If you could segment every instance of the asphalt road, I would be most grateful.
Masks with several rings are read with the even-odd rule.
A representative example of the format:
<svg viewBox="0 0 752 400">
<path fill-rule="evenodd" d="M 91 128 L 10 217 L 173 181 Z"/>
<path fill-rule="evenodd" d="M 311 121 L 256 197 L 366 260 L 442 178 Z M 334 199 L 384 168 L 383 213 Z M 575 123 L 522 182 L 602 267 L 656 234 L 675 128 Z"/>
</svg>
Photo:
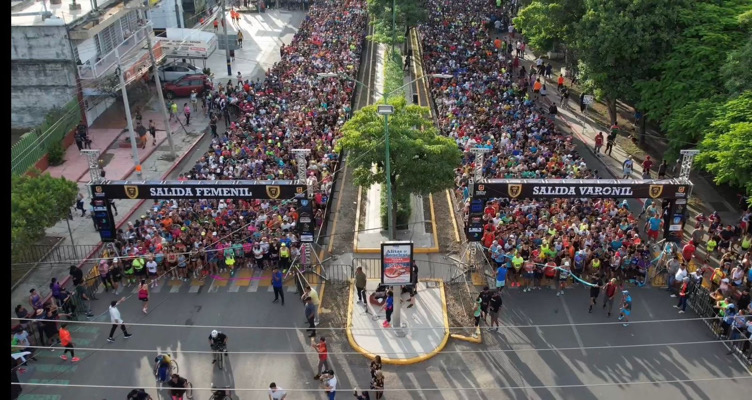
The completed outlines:
<svg viewBox="0 0 752 400">
<path fill-rule="evenodd" d="M 627 328 L 620 324 L 582 325 L 615 321 L 615 316 L 608 318 L 601 309 L 587 313 L 588 295 L 584 289 L 574 288 L 558 298 L 550 289 L 525 294 L 518 290 L 505 293 L 501 319 L 507 327 L 496 333 L 483 331 L 484 344 L 478 345 L 452 340 L 441 355 L 415 366 L 385 366 L 386 388 L 401 390 L 388 393 L 387 399 L 494 399 L 503 398 L 536 399 L 625 399 L 629 398 L 700 399 L 739 397 L 749 387 L 751 374 L 718 342 L 680 345 L 676 343 L 713 341 L 708 330 L 700 320 L 678 321 L 694 317 L 693 313 L 678 315 L 666 293 L 658 289 L 632 289 L 634 302 L 633 323 Z M 284 388 L 315 390 L 318 384 L 311 379 L 317 361 L 303 329 L 222 329 L 229 335 L 229 352 L 261 352 L 266 354 L 231 354 L 227 368 L 221 372 L 211 365 L 211 354 L 189 353 L 208 350 L 207 338 L 213 326 L 303 328 L 303 307 L 289 292 L 287 305 L 272 304 L 271 292 L 200 293 L 153 293 L 148 316 L 143 314 L 135 295 L 119 307 L 126 323 L 169 324 L 177 327 L 129 326 L 133 337 L 125 340 L 118 331 L 115 344 L 106 343 L 109 325 L 87 325 L 73 330 L 73 340 L 78 346 L 99 349 L 79 351 L 82 360 L 74 365 L 58 359 L 59 352 L 44 351 L 21 380 L 71 385 L 67 387 L 25 387 L 26 399 L 123 399 L 128 389 L 80 388 L 74 385 L 149 387 L 156 385 L 151 375 L 153 358 L 164 351 L 175 355 L 181 373 L 197 387 L 226 386 L 239 388 L 264 389 L 273 381 Z M 331 356 L 342 387 L 339 398 L 351 396 L 343 390 L 368 385 L 367 359 L 356 354 Z M 235 399 L 264 399 L 264 392 L 243 391 L 235 393 Z M 320 399 L 324 394 L 292 392 L 290 399 Z M 104 311 L 107 300 L 115 297 L 104 293 L 95 304 L 95 311 Z M 346 341 L 331 343 L 332 351 L 352 351 Z M 627 382 L 680 381 L 688 383 L 649 383 L 629 386 Z M 165 398 L 166 392 L 151 389 L 153 398 Z M 209 394 L 196 391 L 195 399 L 209 399 Z M 424 387 L 423 393 L 403 390 Z M 94 319 L 108 322 L 107 314 Z M 106 351 L 114 349 L 128 350 L 123 352 Z M 724 377 L 736 380 L 712 380 Z"/>
</svg>

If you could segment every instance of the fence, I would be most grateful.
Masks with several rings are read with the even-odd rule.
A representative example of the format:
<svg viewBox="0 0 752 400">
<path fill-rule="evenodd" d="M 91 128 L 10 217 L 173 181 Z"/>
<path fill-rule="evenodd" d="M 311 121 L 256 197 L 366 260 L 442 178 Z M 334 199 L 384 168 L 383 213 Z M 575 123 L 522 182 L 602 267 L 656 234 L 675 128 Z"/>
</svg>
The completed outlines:
<svg viewBox="0 0 752 400">
<path fill-rule="evenodd" d="M 366 258 L 356 258 L 349 264 L 332 264 L 324 266 L 324 275 L 328 281 L 339 282 L 346 282 L 354 278 L 356 269 L 361 266 L 368 279 L 381 279 L 381 263 L 380 259 Z M 424 278 L 439 279 L 445 282 L 451 282 L 459 276 L 463 275 L 465 271 L 459 268 L 450 261 L 439 263 L 416 259 L 419 270 L 418 274 L 419 278 Z"/>
<path fill-rule="evenodd" d="M 64 106 L 57 112 L 50 113 L 46 122 L 39 127 L 22 135 L 19 141 L 11 146 L 11 174 L 23 174 L 32 167 L 47 154 L 51 146 L 60 143 L 63 139 L 78 123 L 80 119 L 80 108 L 76 98 Z"/>
<path fill-rule="evenodd" d="M 17 252 L 13 251 L 12 264 L 23 263 L 34 263 L 39 262 L 63 264 L 76 264 L 82 259 L 96 249 L 100 245 L 30 245 Z"/>
<path fill-rule="evenodd" d="M 705 318 L 703 321 L 710 330 L 716 339 L 724 340 L 724 344 L 729 350 L 729 355 L 735 354 L 749 366 L 752 366 L 752 339 L 749 334 L 733 326 L 725 327 L 719 314 L 709 290 L 703 286 L 699 283 L 693 283 L 688 295 L 687 305 L 700 317 Z"/>
</svg>

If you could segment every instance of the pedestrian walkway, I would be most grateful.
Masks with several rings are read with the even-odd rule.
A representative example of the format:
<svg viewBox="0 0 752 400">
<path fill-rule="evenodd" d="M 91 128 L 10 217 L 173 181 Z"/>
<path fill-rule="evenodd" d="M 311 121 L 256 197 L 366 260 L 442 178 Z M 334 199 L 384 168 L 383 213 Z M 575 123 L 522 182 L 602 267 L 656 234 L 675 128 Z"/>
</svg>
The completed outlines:
<svg viewBox="0 0 752 400">
<path fill-rule="evenodd" d="M 407 335 L 398 335 L 395 327 L 384 328 L 385 311 L 381 309 L 381 303 L 369 298 L 368 305 L 356 304 L 357 299 L 354 284 L 351 284 L 348 309 L 347 332 L 348 340 L 354 349 L 370 359 L 381 356 L 383 364 L 408 365 L 424 361 L 436 355 L 445 347 L 449 337 L 448 317 L 443 282 L 428 280 L 419 282 L 414 307 L 408 308 L 407 295 L 405 295 L 401 310 L 402 331 Z M 367 280 L 366 294 L 373 294 L 378 286 L 380 280 Z"/>
</svg>

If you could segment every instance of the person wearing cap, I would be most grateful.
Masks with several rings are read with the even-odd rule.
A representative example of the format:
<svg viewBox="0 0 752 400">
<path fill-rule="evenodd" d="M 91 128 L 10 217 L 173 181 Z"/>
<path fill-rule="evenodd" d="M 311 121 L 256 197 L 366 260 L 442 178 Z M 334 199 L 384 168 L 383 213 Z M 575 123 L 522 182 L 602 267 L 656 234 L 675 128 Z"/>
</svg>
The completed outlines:
<svg viewBox="0 0 752 400">
<path fill-rule="evenodd" d="M 610 317 L 612 312 L 614 302 L 616 293 L 618 287 L 616 278 L 612 278 L 604 287 L 604 299 L 602 308 L 605 310 L 607 309 L 607 316 Z"/>
<path fill-rule="evenodd" d="M 732 328 L 737 312 L 735 304 L 728 299 L 727 300 L 727 304 L 725 308 L 723 318 L 722 316 L 721 331 L 721 338 L 726 338 L 730 337 L 731 328 Z"/>
<path fill-rule="evenodd" d="M 559 269 L 559 290 L 556 295 L 560 296 L 564 294 L 564 290 L 566 287 L 566 283 L 569 277 L 571 272 L 570 270 L 570 266 L 569 262 L 565 262 Z"/>
<path fill-rule="evenodd" d="M 685 277 L 682 281 L 679 292 L 679 303 L 673 307 L 679 309 L 679 313 L 681 314 L 685 313 L 687 304 L 687 300 L 689 285 L 689 281 L 690 281 L 689 277 Z"/>
<path fill-rule="evenodd" d="M 290 262 L 290 250 L 288 246 L 285 241 L 280 241 L 279 248 L 279 266 L 282 270 L 286 270 L 289 266 Z"/>
<path fill-rule="evenodd" d="M 623 296 L 622 301 L 622 305 L 620 311 L 620 315 L 618 319 L 620 321 L 624 321 L 623 326 L 626 327 L 629 325 L 629 316 L 631 315 L 632 303 L 632 299 L 628 290 L 623 290 L 622 293 Z"/>
<path fill-rule="evenodd" d="M 321 336 L 318 343 L 314 343 L 314 337 L 311 337 L 311 347 L 317 351 L 318 355 L 318 363 L 316 373 L 313 379 L 317 380 L 325 373 L 329 370 L 328 355 L 328 349 L 326 341 L 326 337 Z"/>
</svg>

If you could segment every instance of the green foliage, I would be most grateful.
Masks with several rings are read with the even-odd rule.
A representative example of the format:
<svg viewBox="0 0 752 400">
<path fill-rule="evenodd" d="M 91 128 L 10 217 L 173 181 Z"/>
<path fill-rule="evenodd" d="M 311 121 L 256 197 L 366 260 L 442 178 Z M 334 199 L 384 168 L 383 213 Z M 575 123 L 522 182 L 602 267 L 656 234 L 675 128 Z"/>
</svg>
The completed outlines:
<svg viewBox="0 0 752 400">
<path fill-rule="evenodd" d="M 673 39 L 679 11 L 683 5 L 683 1 L 669 0 L 587 0 L 587 9 L 577 28 L 574 45 L 581 57 L 580 61 L 588 67 L 582 71 L 585 79 L 592 81 L 593 85 L 601 90 L 610 107 L 611 118 L 614 123 L 616 116 L 615 99 L 633 102 L 639 98 L 637 89 L 634 84 L 635 80 L 650 78 L 652 71 L 652 60 L 658 59 L 669 49 Z"/>
<path fill-rule="evenodd" d="M 56 166 L 62 164 L 64 161 L 65 149 L 61 142 L 56 142 L 49 146 L 48 153 L 48 160 L 51 165 Z"/>
<path fill-rule="evenodd" d="M 393 208 L 394 206 L 396 208 L 395 229 L 406 229 L 413 228 L 409 226 L 409 220 L 411 213 L 410 193 L 406 195 L 402 194 L 399 197 L 393 196 L 394 200 Z M 387 217 L 388 215 L 387 190 L 385 185 L 382 184 L 380 210 L 380 215 L 381 225 L 385 230 L 388 225 Z"/>
<path fill-rule="evenodd" d="M 752 91 L 746 91 L 741 95 L 716 108 L 710 127 L 700 145 L 701 152 L 697 157 L 698 162 L 715 175 L 714 183 L 729 183 L 736 186 L 745 188 L 748 195 L 752 195 Z"/>
<path fill-rule="evenodd" d="M 11 229 L 12 259 L 44 236 L 45 229 L 54 225 L 60 220 L 69 216 L 70 208 L 74 203 L 78 192 L 77 183 L 61 178 L 53 178 L 47 173 L 33 177 L 25 175 L 13 175 L 11 189 Z"/>
<path fill-rule="evenodd" d="M 374 28 L 374 33 L 370 39 L 378 43 L 392 44 L 392 37 L 396 36 L 396 44 L 404 42 L 405 38 L 404 33 L 407 27 L 412 27 L 424 21 L 427 17 L 427 13 L 425 7 L 421 1 L 415 0 L 368 0 L 368 10 L 371 17 L 371 23 Z M 394 17 L 396 29 L 392 30 L 392 16 L 393 4 L 395 12 Z"/>
<path fill-rule="evenodd" d="M 396 97 L 405 97 L 403 61 L 400 53 L 399 48 L 395 48 L 394 54 L 390 51 L 387 51 L 388 57 L 387 55 L 384 70 L 384 88 L 383 92 L 388 95 L 389 98 Z"/>
<path fill-rule="evenodd" d="M 429 108 L 412 105 L 407 105 L 403 97 L 390 99 L 389 103 L 395 107 L 395 113 L 389 116 L 389 127 L 392 193 L 396 198 L 409 193 L 424 194 L 433 193 L 453 187 L 454 181 L 454 168 L 461 162 L 461 153 L 454 141 L 448 138 L 441 136 L 429 116 Z M 353 173 L 355 184 L 365 187 L 385 183 L 385 164 L 384 117 L 378 114 L 376 104 L 360 109 L 343 127 L 343 136 L 338 143 L 339 150 L 344 149 L 348 151 L 348 165 L 354 169 Z M 376 164 L 375 172 L 371 169 Z"/>
<path fill-rule="evenodd" d="M 749 65 L 752 60 L 752 36 L 751 34 L 741 47 L 733 51 L 729 52 L 726 62 L 721 67 L 721 73 L 727 93 L 732 94 L 741 93 L 747 90 L 752 90 L 752 66 Z"/>
<path fill-rule="evenodd" d="M 744 56 L 743 52 L 738 54 L 733 51 L 744 45 L 750 31 L 743 29 L 741 14 L 750 8 L 749 0 L 728 0 L 721 2 L 713 0 L 696 0 L 685 5 L 679 9 L 678 16 L 677 36 L 672 49 L 662 57 L 654 57 L 656 75 L 637 84 L 640 94 L 639 106 L 652 120 L 660 122 L 670 140 L 674 152 L 687 144 L 700 140 L 708 126 L 708 113 L 712 113 L 714 108 L 725 103 L 725 84 L 732 83 L 728 75 L 719 73 L 719 69 L 729 60 L 733 63 L 724 68 L 728 73 L 749 76 L 749 59 L 741 64 L 741 71 L 734 63 L 735 57 Z M 699 112 L 702 116 L 695 116 Z"/>
<path fill-rule="evenodd" d="M 558 44 L 574 40 L 575 27 L 585 13 L 585 0 L 535 0 L 520 10 L 517 17 L 513 21 L 516 28 L 521 31 L 530 45 L 538 50 L 548 50 L 555 49 Z"/>
</svg>

